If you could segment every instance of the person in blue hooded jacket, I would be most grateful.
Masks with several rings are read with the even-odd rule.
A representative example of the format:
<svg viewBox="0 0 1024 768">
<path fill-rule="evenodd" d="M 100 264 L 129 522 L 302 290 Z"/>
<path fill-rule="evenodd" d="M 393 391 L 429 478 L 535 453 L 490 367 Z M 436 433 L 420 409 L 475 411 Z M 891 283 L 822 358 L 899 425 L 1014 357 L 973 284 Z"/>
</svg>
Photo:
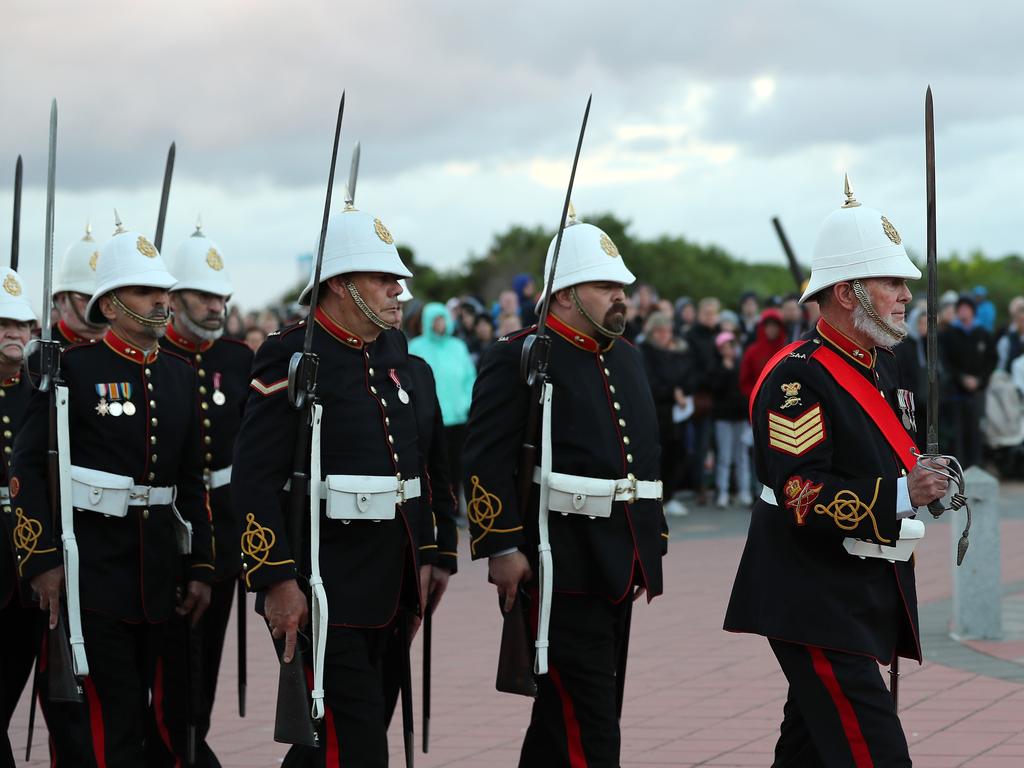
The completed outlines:
<svg viewBox="0 0 1024 768">
<path fill-rule="evenodd" d="M 421 357 L 427 361 L 434 375 L 446 438 L 454 492 L 457 498 L 461 491 L 461 456 L 473 387 L 476 377 L 476 369 L 465 342 L 454 336 L 454 322 L 443 303 L 432 302 L 425 306 L 422 313 L 422 334 L 409 342 L 409 353 Z"/>
</svg>

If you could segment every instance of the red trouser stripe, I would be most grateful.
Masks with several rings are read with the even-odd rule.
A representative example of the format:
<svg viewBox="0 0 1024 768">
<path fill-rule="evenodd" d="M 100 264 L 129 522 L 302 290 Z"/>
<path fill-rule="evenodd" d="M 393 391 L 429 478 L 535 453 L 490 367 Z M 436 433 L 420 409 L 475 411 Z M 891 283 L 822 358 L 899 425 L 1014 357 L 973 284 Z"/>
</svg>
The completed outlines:
<svg viewBox="0 0 1024 768">
<path fill-rule="evenodd" d="M 164 708 L 164 683 L 162 658 L 157 663 L 153 691 L 153 701 L 156 724 L 161 739 L 167 750 L 174 758 L 174 768 L 181 768 L 181 762 L 172 743 L 165 719 Z"/>
<path fill-rule="evenodd" d="M 91 677 L 85 677 L 84 682 L 84 689 L 87 700 L 94 756 L 97 768 L 106 768 L 105 749 L 105 737 L 102 707 L 94 684 Z"/>
<path fill-rule="evenodd" d="M 814 670 L 830 695 L 837 709 L 843 730 L 849 744 L 856 768 L 873 768 L 874 764 L 852 704 L 843 692 L 833 670 L 831 663 L 820 648 L 808 646 Z"/>
<path fill-rule="evenodd" d="M 557 671 L 549 664 L 548 674 L 560 698 L 567 739 L 567 746 L 570 768 L 587 768 L 587 762 L 583 748 L 579 724 L 575 715 L 573 702 L 564 687 Z"/>
</svg>

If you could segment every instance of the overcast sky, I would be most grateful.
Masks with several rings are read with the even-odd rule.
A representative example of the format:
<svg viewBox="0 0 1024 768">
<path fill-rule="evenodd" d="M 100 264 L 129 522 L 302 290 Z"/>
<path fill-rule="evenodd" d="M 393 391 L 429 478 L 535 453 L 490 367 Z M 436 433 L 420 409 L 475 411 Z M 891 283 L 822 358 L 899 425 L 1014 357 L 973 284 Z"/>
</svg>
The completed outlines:
<svg viewBox="0 0 1024 768">
<path fill-rule="evenodd" d="M 167 146 L 177 142 L 177 160 L 164 244 L 169 256 L 201 211 L 207 235 L 219 242 L 242 307 L 261 306 L 298 279 L 295 256 L 312 248 L 318 235 L 337 100 L 348 89 L 338 177 L 343 183 L 353 142 L 363 142 L 357 206 L 376 215 L 426 263 L 448 268 L 485 249 L 494 233 L 514 222 L 555 227 L 586 96 L 595 95 L 573 202 L 581 213 L 611 210 L 631 220 L 638 235 L 672 234 L 721 245 L 745 260 L 783 260 L 769 222 L 780 214 L 803 261 L 808 262 L 819 222 L 842 201 L 842 173 L 848 170 L 860 201 L 883 210 L 912 249 L 924 251 L 923 100 L 928 83 L 935 94 L 940 252 L 981 248 L 995 256 L 1020 250 L 1018 211 L 1024 165 L 1024 62 L 1020 42 L 1024 11 L 1006 3 L 845 2 L 539 2 L 495 3 L 446 0 L 358 3 L 249 0 L 75 2 L 53 1 L 5 3 L 0 26 L 0 250 L 8 252 L 14 157 L 25 156 L 21 271 L 34 295 L 41 276 L 48 103 L 56 96 L 60 108 L 55 245 L 59 257 L 91 218 L 99 240 L 111 233 L 115 205 L 129 228 L 153 232 Z"/>
</svg>

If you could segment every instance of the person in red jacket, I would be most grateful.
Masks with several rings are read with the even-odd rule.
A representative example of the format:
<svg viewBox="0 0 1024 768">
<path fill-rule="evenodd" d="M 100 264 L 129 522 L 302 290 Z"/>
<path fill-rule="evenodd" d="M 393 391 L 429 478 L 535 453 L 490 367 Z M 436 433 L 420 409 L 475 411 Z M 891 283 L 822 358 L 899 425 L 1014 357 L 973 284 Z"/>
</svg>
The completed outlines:
<svg viewBox="0 0 1024 768">
<path fill-rule="evenodd" d="M 762 312 L 756 330 L 756 338 L 746 349 L 741 360 L 739 382 L 740 391 L 744 397 L 749 397 L 764 367 L 773 356 L 786 345 L 787 339 L 783 332 L 784 326 L 781 312 L 775 308 L 768 308 Z"/>
</svg>

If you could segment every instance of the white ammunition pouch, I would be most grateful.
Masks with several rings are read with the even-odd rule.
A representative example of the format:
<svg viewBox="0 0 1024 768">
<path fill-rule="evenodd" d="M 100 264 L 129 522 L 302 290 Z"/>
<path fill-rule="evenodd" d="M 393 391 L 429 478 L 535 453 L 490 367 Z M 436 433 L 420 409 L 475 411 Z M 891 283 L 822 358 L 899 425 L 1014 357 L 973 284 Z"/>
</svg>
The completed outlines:
<svg viewBox="0 0 1024 768">
<path fill-rule="evenodd" d="M 206 478 L 206 485 L 209 490 L 214 490 L 229 484 L 231 480 L 232 466 L 229 466 L 209 472 Z"/>
<path fill-rule="evenodd" d="M 394 520 L 397 505 L 420 496 L 420 479 L 401 480 L 392 476 L 326 475 L 326 515 L 328 519 L 347 521 L 359 520 L 366 521 Z"/>
<path fill-rule="evenodd" d="M 898 541 L 893 547 L 883 546 L 876 543 L 850 537 L 846 537 L 843 542 L 843 546 L 849 554 L 857 556 L 862 559 L 869 558 L 884 559 L 893 562 L 899 561 L 904 562 L 909 560 L 919 542 L 925 537 L 925 526 L 922 521 L 905 517 L 901 522 L 901 527 Z M 763 486 L 760 496 L 763 501 L 774 506 L 778 506 L 775 494 L 769 486 Z"/>
<path fill-rule="evenodd" d="M 632 503 L 641 499 L 662 500 L 662 481 L 640 481 L 633 479 L 605 479 L 551 472 L 549 476 L 549 496 L 548 505 L 550 510 L 564 515 L 573 514 L 586 515 L 592 519 L 610 517 L 614 502 L 621 501 Z M 540 467 L 534 469 L 534 482 L 539 484 L 541 475 Z"/>
</svg>

